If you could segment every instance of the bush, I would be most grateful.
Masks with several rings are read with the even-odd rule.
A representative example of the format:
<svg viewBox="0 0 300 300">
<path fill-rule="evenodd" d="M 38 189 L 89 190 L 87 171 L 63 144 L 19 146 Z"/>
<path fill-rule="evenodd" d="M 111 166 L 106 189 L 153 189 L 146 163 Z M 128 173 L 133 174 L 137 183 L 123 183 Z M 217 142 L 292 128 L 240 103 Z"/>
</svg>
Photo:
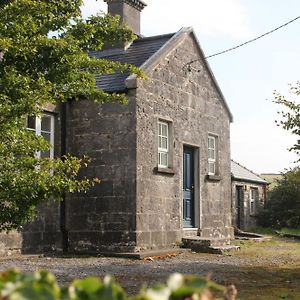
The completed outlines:
<svg viewBox="0 0 300 300">
<path fill-rule="evenodd" d="M 300 168 L 296 168 L 285 173 L 282 178 L 277 181 L 277 185 L 269 192 L 267 204 L 265 209 L 260 212 L 258 219 L 259 225 L 266 227 L 271 227 L 277 229 L 285 227 L 294 228 L 300 228 Z"/>
<path fill-rule="evenodd" d="M 123 300 L 127 299 L 136 300 L 165 300 L 170 299 L 174 300 L 185 299 L 192 299 L 207 300 L 214 299 L 213 292 L 224 292 L 224 300 L 232 300 L 236 299 L 236 290 L 233 285 L 226 289 L 222 286 L 218 285 L 207 278 L 196 276 L 189 276 L 178 274 L 173 274 L 168 280 L 166 285 L 157 285 L 156 287 L 144 289 L 136 296 L 128 297 L 123 289 L 109 276 L 105 277 L 103 281 L 95 277 L 89 277 L 81 280 L 77 279 L 72 282 L 69 286 L 60 288 L 53 274 L 43 271 L 36 271 L 35 273 L 27 275 L 16 270 L 10 270 L 0 274 L 0 300 L 71 300 Z"/>
</svg>

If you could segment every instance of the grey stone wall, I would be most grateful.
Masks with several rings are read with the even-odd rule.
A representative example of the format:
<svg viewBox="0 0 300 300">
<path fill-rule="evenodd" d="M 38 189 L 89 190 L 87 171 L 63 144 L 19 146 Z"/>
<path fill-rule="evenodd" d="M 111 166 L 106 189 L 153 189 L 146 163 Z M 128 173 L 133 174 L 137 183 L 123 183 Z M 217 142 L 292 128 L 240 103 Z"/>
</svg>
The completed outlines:
<svg viewBox="0 0 300 300">
<path fill-rule="evenodd" d="M 39 211 L 37 218 L 32 222 L 24 226 L 24 228 L 22 231 L 22 245 L 21 249 L 22 253 L 29 254 L 41 253 L 54 252 L 62 252 L 62 237 L 60 229 L 60 213 L 59 202 L 54 201 L 47 204 L 40 205 Z"/>
<path fill-rule="evenodd" d="M 257 226 L 257 215 L 264 206 L 265 202 L 265 190 L 266 186 L 263 184 L 255 183 L 244 181 L 235 181 L 233 178 L 232 183 L 232 222 L 233 226 L 236 226 L 237 222 L 236 196 L 236 187 L 239 186 L 243 188 L 243 194 L 241 203 L 240 224 L 240 229 L 245 230 L 251 230 Z M 255 202 L 255 213 L 253 214 L 250 213 L 250 196 L 251 188 L 255 188 L 258 189 L 258 198 Z"/>
<path fill-rule="evenodd" d="M 182 169 L 183 145 L 193 145 L 199 157 L 197 167 L 199 175 L 196 185 L 196 223 L 199 235 L 207 237 L 233 238 L 233 231 L 231 224 L 231 207 L 230 154 L 229 117 L 223 105 L 212 81 L 201 60 L 192 64 L 189 71 L 187 67 L 187 63 L 198 58 L 199 51 L 194 41 L 189 35 L 184 40 L 156 65 L 154 70 L 150 73 L 148 81 L 139 81 L 137 96 L 137 220 L 137 243 L 141 249 L 171 247 L 185 235 L 182 222 Z M 158 143 L 157 123 L 159 119 L 170 122 L 172 129 L 171 151 L 173 158 L 172 163 L 175 174 L 160 173 L 155 171 L 158 163 L 157 153 Z M 220 181 L 211 181 L 207 179 L 208 169 L 208 147 L 207 142 L 209 133 L 218 136 L 218 151 Z"/>
<path fill-rule="evenodd" d="M 0 232 L 0 256 L 4 256 L 13 254 L 22 252 L 21 251 L 22 243 L 22 234 L 19 232 L 15 231 L 12 231 L 8 232 Z"/>
<path fill-rule="evenodd" d="M 68 118 L 67 131 L 67 148 L 69 152 L 77 156 L 88 155 L 92 160 L 88 167 L 82 171 L 81 176 L 92 177 L 98 177 L 102 182 L 85 194 L 70 195 L 67 200 L 67 228 L 69 235 L 69 251 L 74 252 L 125 251 L 134 251 L 136 244 L 135 231 L 136 225 L 135 216 L 136 208 L 135 204 L 136 186 L 136 131 L 135 108 L 135 89 L 128 94 L 129 102 L 128 106 L 117 103 L 97 104 L 86 101 L 70 102 L 67 111 Z"/>
</svg>

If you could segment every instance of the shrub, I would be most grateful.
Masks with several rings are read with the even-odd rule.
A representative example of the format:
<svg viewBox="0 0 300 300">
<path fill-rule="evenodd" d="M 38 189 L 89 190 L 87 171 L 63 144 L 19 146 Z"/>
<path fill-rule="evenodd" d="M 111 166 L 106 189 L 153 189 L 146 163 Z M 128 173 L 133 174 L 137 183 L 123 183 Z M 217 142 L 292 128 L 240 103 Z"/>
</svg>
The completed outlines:
<svg viewBox="0 0 300 300">
<path fill-rule="evenodd" d="M 279 229 L 283 227 L 296 228 L 300 228 L 300 168 L 296 168 L 285 173 L 282 178 L 277 181 L 277 185 L 269 193 L 267 202 L 266 207 L 259 215 L 258 221 L 261 226 L 270 227 L 274 228 Z"/>
<path fill-rule="evenodd" d="M 145 288 L 136 296 L 128 297 L 123 289 L 109 276 L 105 277 L 103 281 L 95 277 L 89 277 L 81 280 L 77 279 L 72 282 L 69 286 L 60 288 L 55 278 L 51 273 L 41 270 L 31 274 L 24 274 L 17 270 L 10 270 L 0 274 L 0 300 L 44 300 L 123 300 L 127 299 L 136 300 L 165 300 L 170 299 L 174 300 L 185 299 L 192 299 L 207 300 L 214 299 L 213 293 L 216 291 L 223 292 L 225 300 L 232 300 L 236 299 L 236 290 L 233 285 L 228 288 L 221 286 L 204 277 L 175 274 L 171 275 L 166 285 L 158 285 L 152 288 Z"/>
</svg>

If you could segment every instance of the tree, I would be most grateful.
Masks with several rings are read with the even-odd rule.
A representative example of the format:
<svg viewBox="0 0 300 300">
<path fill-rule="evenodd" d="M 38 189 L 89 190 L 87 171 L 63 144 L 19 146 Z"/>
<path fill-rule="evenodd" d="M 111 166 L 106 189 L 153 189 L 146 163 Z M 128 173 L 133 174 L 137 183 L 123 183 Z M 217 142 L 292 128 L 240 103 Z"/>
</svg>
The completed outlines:
<svg viewBox="0 0 300 300">
<path fill-rule="evenodd" d="M 295 228 L 300 228 L 300 167 L 285 172 L 282 178 L 278 180 L 276 185 L 268 194 L 268 201 L 264 210 L 259 214 L 259 223 L 264 226 L 268 226 L 276 228 L 288 227 Z M 290 131 L 299 138 L 293 146 L 289 150 L 295 152 L 299 157 L 300 153 L 300 102 L 296 100 L 300 93 L 300 82 L 296 82 L 298 83 L 290 88 L 292 96 L 295 96 L 295 99 L 290 100 L 280 93 L 274 92 L 274 102 L 282 106 L 282 110 L 278 112 L 281 115 L 282 119 L 276 122 L 278 126 L 280 126 L 284 129 Z M 300 156 L 298 160 L 300 162 Z"/>
<path fill-rule="evenodd" d="M 300 168 L 296 168 L 285 173 L 282 178 L 277 181 L 277 185 L 270 191 L 268 197 L 268 201 L 265 210 L 260 214 L 259 219 L 261 225 L 280 229 L 284 227 L 295 228 L 300 228 Z"/>
<path fill-rule="evenodd" d="M 282 120 L 276 122 L 278 126 L 282 126 L 285 130 L 291 131 L 292 134 L 298 136 L 298 140 L 296 142 L 289 150 L 294 151 L 299 157 L 300 153 L 300 102 L 296 100 L 289 100 L 283 95 L 277 92 L 274 92 L 274 98 L 275 96 L 274 102 L 283 106 L 283 110 L 278 112 L 282 116 Z M 295 86 L 291 86 L 291 93 L 296 96 L 296 97 L 300 95 L 300 82 L 297 82 Z M 300 156 L 298 160 L 300 162 Z"/>
<path fill-rule="evenodd" d="M 101 49 L 104 44 L 112 44 L 134 40 L 134 35 L 127 27 L 119 25 L 119 19 L 106 15 L 97 15 L 84 20 L 81 15 L 80 8 L 83 0 L 1 0 L 0 5 L 0 188 L 0 231 L 14 229 L 31 220 L 37 212 L 37 205 L 47 201 L 52 198 L 59 199 L 64 192 L 84 191 L 96 182 L 96 179 L 77 179 L 77 175 L 81 167 L 87 163 L 86 158 L 77 158 L 67 155 L 62 158 L 39 158 L 35 153 L 48 150 L 51 146 L 46 140 L 25 129 L 27 117 L 40 115 L 45 105 L 49 103 L 55 104 L 73 99 L 78 100 L 84 98 L 101 103 L 109 101 L 126 101 L 125 96 L 121 94 L 107 94 L 96 86 L 95 74 L 103 74 L 128 71 L 139 74 L 138 70 L 132 66 L 104 60 L 99 60 L 89 57 L 88 51 Z"/>
</svg>

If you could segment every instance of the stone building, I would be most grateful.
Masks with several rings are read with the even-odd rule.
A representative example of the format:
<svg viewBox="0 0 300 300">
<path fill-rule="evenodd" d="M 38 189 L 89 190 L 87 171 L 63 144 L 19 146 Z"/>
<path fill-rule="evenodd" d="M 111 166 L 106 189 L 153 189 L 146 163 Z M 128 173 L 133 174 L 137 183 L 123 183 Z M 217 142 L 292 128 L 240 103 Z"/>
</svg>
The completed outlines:
<svg viewBox="0 0 300 300">
<path fill-rule="evenodd" d="M 232 185 L 232 216 L 233 218 L 232 222 L 233 226 L 243 230 L 248 230 L 255 227 L 257 224 L 256 220 L 257 214 L 260 209 L 264 207 L 266 199 L 266 194 L 268 182 L 256 174 L 244 167 L 234 161 L 231 161 Z"/>
<path fill-rule="evenodd" d="M 142 69 L 148 76 L 147 81 L 123 74 L 114 74 L 97 77 L 97 85 L 108 92 L 125 92 L 128 98 L 128 105 L 113 103 L 101 105 L 85 101 L 72 101 L 54 109 L 57 113 L 51 116 L 56 128 L 57 154 L 68 152 L 77 155 L 89 155 L 93 161 L 82 173 L 87 176 L 95 176 L 102 179 L 101 183 L 85 194 L 68 195 L 61 205 L 56 203 L 43 208 L 37 221 L 28 226 L 24 232 L 23 249 L 27 252 L 37 252 L 63 249 L 72 252 L 134 252 L 172 248 L 185 237 L 197 236 L 204 239 L 219 239 L 230 240 L 233 236 L 231 209 L 230 133 L 231 113 L 215 78 L 205 58 L 192 28 L 183 28 L 175 33 L 149 37 L 140 37 L 140 15 L 146 4 L 139 0 L 105 0 L 108 4 L 108 12 L 118 14 L 139 36 L 131 45 L 91 53 L 92 56 L 134 64 Z"/>
</svg>

